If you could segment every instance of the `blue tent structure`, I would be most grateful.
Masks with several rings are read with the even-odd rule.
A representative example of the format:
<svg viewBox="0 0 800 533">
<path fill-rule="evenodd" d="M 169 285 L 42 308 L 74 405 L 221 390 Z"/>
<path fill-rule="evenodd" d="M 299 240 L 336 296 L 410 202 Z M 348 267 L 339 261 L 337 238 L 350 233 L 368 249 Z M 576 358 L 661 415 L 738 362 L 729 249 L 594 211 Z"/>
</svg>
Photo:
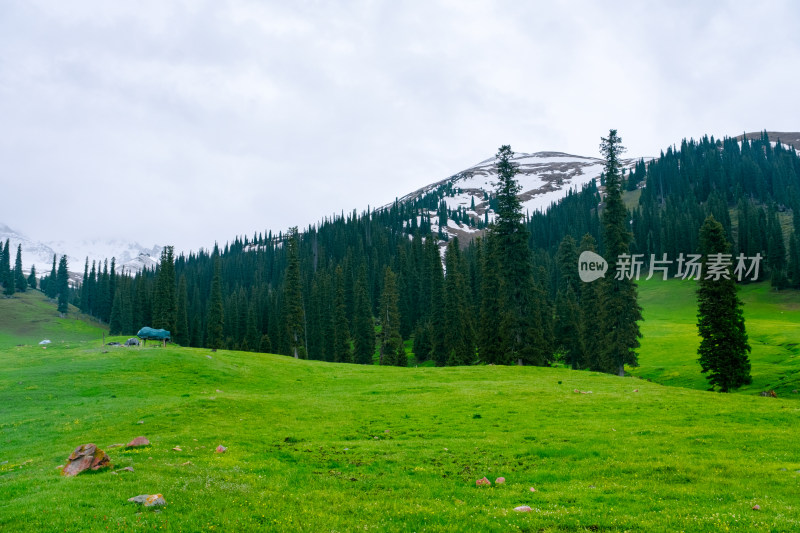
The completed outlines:
<svg viewBox="0 0 800 533">
<path fill-rule="evenodd" d="M 156 329 L 148 327 L 144 327 L 139 330 L 136 336 L 143 340 L 146 345 L 146 340 L 155 340 L 160 341 L 166 346 L 166 342 L 170 340 L 170 332 L 166 330 L 162 329 Z"/>
</svg>

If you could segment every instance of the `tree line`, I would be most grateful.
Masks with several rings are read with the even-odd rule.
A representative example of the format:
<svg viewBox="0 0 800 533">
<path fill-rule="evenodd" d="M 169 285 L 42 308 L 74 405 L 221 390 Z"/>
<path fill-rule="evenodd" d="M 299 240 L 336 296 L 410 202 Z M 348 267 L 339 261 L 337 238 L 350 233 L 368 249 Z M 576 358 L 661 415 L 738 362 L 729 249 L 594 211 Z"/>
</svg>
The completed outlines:
<svg viewBox="0 0 800 533">
<path fill-rule="evenodd" d="M 770 141 L 766 134 L 756 140 L 686 140 L 649 162 L 640 161 L 627 173 L 620 169 L 621 141 L 613 129 L 600 145 L 606 165 L 599 186 L 593 182 L 542 212 L 522 215 L 510 146 L 503 146 L 497 154 L 498 189 L 484 199 L 496 213 L 494 224 L 474 219 L 475 227 L 486 227 L 481 236 L 466 243 L 431 233 L 431 217 L 453 216 L 442 200 L 452 183 L 440 186 L 408 203 L 396 202 L 384 209 L 333 216 L 302 230 L 237 237 L 226 245 L 174 257 L 172 247 L 165 247 L 159 267 L 130 275 L 117 274 L 114 263 L 85 264 L 83 282 L 70 293 L 79 309 L 109 323 L 113 333 L 132 334 L 145 325 L 169 329 L 177 344 L 280 353 L 294 357 L 365 364 L 404 364 L 430 361 L 439 366 L 483 363 L 547 365 L 560 360 L 572 366 L 618 374 L 637 361 L 639 311 L 634 280 L 614 279 L 617 257 L 623 253 L 641 253 L 647 263 L 651 256 L 700 251 L 700 229 L 710 214 L 719 221 L 733 252 L 760 253 L 766 257 L 762 278 L 768 276 L 776 287 L 800 286 L 800 260 L 798 248 L 800 161 L 795 151 Z M 610 275 L 592 284 L 578 279 L 577 256 L 588 249 L 608 258 Z"/>
</svg>

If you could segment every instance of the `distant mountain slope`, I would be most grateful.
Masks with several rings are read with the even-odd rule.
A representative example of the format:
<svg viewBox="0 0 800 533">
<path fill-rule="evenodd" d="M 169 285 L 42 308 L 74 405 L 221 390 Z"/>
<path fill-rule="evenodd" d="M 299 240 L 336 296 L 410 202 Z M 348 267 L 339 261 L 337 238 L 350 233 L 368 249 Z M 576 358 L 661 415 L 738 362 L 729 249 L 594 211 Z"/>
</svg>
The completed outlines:
<svg viewBox="0 0 800 533">
<path fill-rule="evenodd" d="M 492 203 L 497 177 L 495 168 L 496 158 L 491 157 L 469 168 L 440 181 L 417 190 L 399 199 L 397 203 L 421 203 L 428 206 L 426 213 L 431 218 L 431 231 L 450 237 L 470 238 L 495 218 Z M 521 187 L 520 199 L 524 210 L 529 213 L 546 209 L 566 196 L 571 189 L 578 190 L 601 176 L 604 161 L 598 158 L 572 155 L 560 152 L 547 152 L 525 153 L 515 153 L 512 161 L 518 166 L 517 179 Z M 632 169 L 641 158 L 630 158 L 622 161 L 623 170 Z M 447 214 L 447 224 L 440 224 L 445 206 Z M 389 208 L 392 204 L 382 207 Z"/>
<path fill-rule="evenodd" d="M 785 145 L 793 147 L 797 150 L 800 150 L 800 132 L 781 132 L 769 131 L 767 132 L 769 139 L 773 142 L 780 142 Z M 750 140 L 758 139 L 762 139 L 763 132 L 750 132 L 737 136 L 736 139 L 740 141 L 745 137 Z"/>
<path fill-rule="evenodd" d="M 31 266 L 35 265 L 37 273 L 40 277 L 51 272 L 53 256 L 67 255 L 69 268 L 73 276 L 82 275 L 87 256 L 91 267 L 92 261 L 102 262 L 107 259 L 116 258 L 116 272 L 124 270 L 130 273 L 138 272 L 145 268 L 154 268 L 158 263 L 162 247 L 157 245 L 147 248 L 135 243 L 118 240 L 105 241 L 101 240 L 52 241 L 48 242 L 38 241 L 0 222 L 0 241 L 4 243 L 8 238 L 13 253 L 16 253 L 17 246 L 21 244 L 23 268 L 26 272 L 30 272 Z"/>
</svg>

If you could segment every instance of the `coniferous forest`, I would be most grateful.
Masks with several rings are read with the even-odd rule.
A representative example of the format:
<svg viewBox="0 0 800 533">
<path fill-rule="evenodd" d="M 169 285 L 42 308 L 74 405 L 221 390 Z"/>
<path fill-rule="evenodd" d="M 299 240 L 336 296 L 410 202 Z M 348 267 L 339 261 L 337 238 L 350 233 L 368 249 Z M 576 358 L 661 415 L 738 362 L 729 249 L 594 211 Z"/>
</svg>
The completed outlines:
<svg viewBox="0 0 800 533">
<path fill-rule="evenodd" d="M 545 212 L 522 215 L 508 145 L 497 153 L 498 186 L 490 201 L 497 217 L 490 227 L 481 219 L 469 223 L 486 230 L 468 243 L 431 233 L 430 209 L 438 209 L 443 217 L 467 217 L 460 212 L 449 212 L 442 200 L 447 184 L 409 203 L 397 202 L 381 210 L 343 213 L 301 230 L 240 236 L 225 245 L 174 257 L 172 246 L 164 249 L 159 267 L 130 276 L 116 271 L 115 261 L 85 264 L 82 284 L 64 290 L 66 265 L 53 263 L 53 269 L 37 286 L 53 298 L 61 294 L 84 313 L 108 323 L 112 334 L 134 335 L 142 326 L 168 329 L 179 345 L 277 353 L 302 358 L 351 363 L 403 365 L 432 361 L 435 365 L 506 364 L 547 365 L 559 360 L 575 367 L 618 373 L 622 364 L 636 364 L 637 328 L 622 341 L 610 337 L 609 297 L 621 289 L 613 287 L 614 267 L 600 283 L 583 283 L 578 279 L 577 258 L 583 250 L 607 254 L 609 236 L 616 235 L 612 248 L 641 255 L 645 275 L 652 260 L 700 251 L 700 229 L 709 214 L 720 223 L 733 255 L 762 256 L 758 279 L 768 279 L 776 290 L 800 286 L 800 162 L 797 153 L 763 134 L 760 139 L 685 140 L 649 162 L 641 161 L 629 172 L 620 174 L 608 164 L 600 182 L 572 192 Z M 0 280 L 7 292 L 26 288 L 25 279 L 10 266 L 16 251 L 0 243 Z M 680 274 L 675 263 L 667 267 L 670 275 Z M 36 276 L 28 277 L 27 286 L 37 288 Z"/>
</svg>

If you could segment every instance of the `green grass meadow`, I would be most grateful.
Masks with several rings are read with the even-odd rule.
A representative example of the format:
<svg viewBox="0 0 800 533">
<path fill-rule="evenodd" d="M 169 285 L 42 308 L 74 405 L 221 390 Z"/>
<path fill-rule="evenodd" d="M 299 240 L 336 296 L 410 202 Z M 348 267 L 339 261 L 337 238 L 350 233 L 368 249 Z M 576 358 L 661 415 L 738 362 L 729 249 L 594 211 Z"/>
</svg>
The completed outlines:
<svg viewBox="0 0 800 533">
<path fill-rule="evenodd" d="M 80 314 L 77 308 L 70 306 L 70 312 L 62 319 L 56 311 L 56 304 L 45 297 L 40 291 L 29 291 L 22 293 L 16 293 L 13 298 L 0 297 L 0 350 L 19 344 L 36 344 L 43 339 L 49 339 L 53 342 L 70 342 L 96 338 L 100 344 L 104 332 L 108 331 L 107 327 L 91 320 L 88 316 Z"/>
<path fill-rule="evenodd" d="M 701 374 L 697 356 L 699 341 L 696 324 L 696 282 L 676 280 L 665 281 L 652 280 L 639 282 L 639 301 L 643 309 L 644 320 L 640 325 L 643 336 L 639 353 L 639 367 L 627 369 L 633 374 L 664 384 L 707 390 L 708 384 L 705 375 Z M 800 389 L 800 302 L 800 291 L 793 290 L 775 291 L 766 283 L 740 285 L 739 297 L 744 303 L 745 324 L 751 347 L 750 359 L 753 383 L 740 389 L 739 393 L 750 394 L 772 390 L 779 396 L 800 399 L 800 395 L 791 391 Z"/>
<path fill-rule="evenodd" d="M 796 445 L 800 401 L 705 392 L 702 381 L 666 386 L 634 377 L 623 378 L 560 368 L 506 367 L 410 368 L 368 367 L 295 360 L 284 356 L 173 347 L 124 348 L 99 345 L 102 330 L 88 332 L 83 341 L 72 327 L 63 326 L 65 340 L 55 338 L 47 349 L 26 342 L 23 334 L 4 332 L 0 355 L 0 531 L 769 531 L 799 531 L 800 448 Z M 75 447 L 91 441 L 108 452 L 115 468 L 65 479 L 58 469 Z M 665 334 L 657 338 L 659 314 L 645 309 L 646 326 L 640 371 L 645 372 L 659 342 L 665 351 L 671 345 Z M 769 347 L 792 335 L 785 324 L 771 322 L 770 297 L 754 286 L 750 311 L 756 321 L 759 298 L 763 298 L 765 337 L 774 328 Z M 643 304 L 678 310 L 682 305 L 677 289 L 643 285 Z M 155 511 L 126 501 L 134 495 L 162 493 L 168 505 Z M 144 449 L 107 448 L 143 435 L 153 443 Z M 0 329 L 18 320 L 0 314 Z M 478 488 L 475 481 L 486 476 L 494 485 Z M 676 329 L 682 341 L 690 351 L 687 331 Z M 531 506 L 532 513 L 514 512 L 521 505 Z M 225 454 L 213 453 L 219 444 L 229 447 Z M 681 358 L 675 355 L 672 367 L 681 369 Z"/>
</svg>

